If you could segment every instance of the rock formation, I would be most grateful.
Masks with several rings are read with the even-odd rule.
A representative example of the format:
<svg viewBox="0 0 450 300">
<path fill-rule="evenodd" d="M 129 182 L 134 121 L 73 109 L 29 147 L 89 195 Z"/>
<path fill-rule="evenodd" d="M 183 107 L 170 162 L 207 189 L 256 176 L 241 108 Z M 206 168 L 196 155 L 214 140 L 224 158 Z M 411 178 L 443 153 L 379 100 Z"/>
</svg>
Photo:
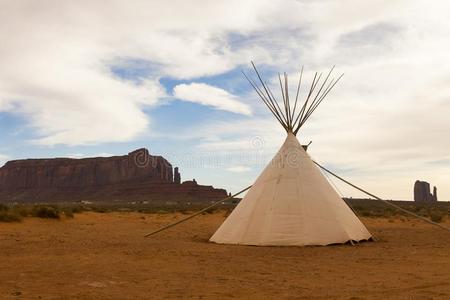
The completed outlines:
<svg viewBox="0 0 450 300">
<path fill-rule="evenodd" d="M 437 187 L 433 187 L 433 201 L 437 202 Z"/>
<path fill-rule="evenodd" d="M 214 200 L 226 197 L 227 193 L 222 189 L 216 189 L 211 186 L 205 186 L 190 182 L 181 183 L 181 177 L 177 167 L 174 174 L 170 163 L 161 156 L 153 156 L 149 154 L 148 150 L 143 148 L 131 152 L 124 156 L 102 157 L 78 159 L 65 158 L 43 159 L 31 159 L 10 161 L 0 168 L 0 201 L 35 202 L 41 202 L 83 200 L 103 201 L 118 200 L 148 200 L 157 199 L 161 201 L 171 199 L 195 201 Z"/>
<path fill-rule="evenodd" d="M 430 185 L 429 183 L 425 181 L 421 181 L 417 180 L 414 185 L 414 201 L 419 202 L 437 202 L 437 189 L 435 186 L 433 189 L 433 194 L 430 193 Z"/>
<path fill-rule="evenodd" d="M 79 187 L 84 188 L 119 183 L 119 182 L 151 179 L 153 181 L 157 181 L 172 182 L 172 167 L 170 163 L 161 156 L 150 156 L 147 149 L 139 149 L 124 156 L 104 157 L 77 159 L 66 158 L 44 159 L 33 159 L 10 161 L 5 164 L 0 170 L 0 189 L 9 189 L 46 188 Z"/>
<path fill-rule="evenodd" d="M 181 183 L 181 178 L 178 167 L 175 167 L 174 170 L 174 183 L 179 184 Z"/>
</svg>

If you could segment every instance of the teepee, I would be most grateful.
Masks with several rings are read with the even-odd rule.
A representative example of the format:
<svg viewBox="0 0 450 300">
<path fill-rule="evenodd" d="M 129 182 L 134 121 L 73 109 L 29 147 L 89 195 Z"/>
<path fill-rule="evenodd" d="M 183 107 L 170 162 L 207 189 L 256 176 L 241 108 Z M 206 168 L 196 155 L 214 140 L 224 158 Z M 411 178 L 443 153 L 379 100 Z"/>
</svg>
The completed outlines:
<svg viewBox="0 0 450 300">
<path fill-rule="evenodd" d="M 303 73 L 303 67 L 300 74 L 295 101 L 290 100 L 288 90 L 288 78 L 286 72 L 283 77 L 278 75 L 283 103 L 279 103 L 274 97 L 269 87 L 262 79 L 254 64 L 252 63 L 256 75 L 260 84 L 256 83 L 252 78 L 244 74 L 259 96 L 275 117 L 287 132 L 287 138 L 273 159 L 260 175 L 246 195 L 211 238 L 210 241 L 222 244 L 234 244 L 268 246 L 287 246 L 324 245 L 366 240 L 370 239 L 371 235 L 362 223 L 337 193 L 311 159 L 296 137 L 299 130 L 305 123 L 342 76 L 330 79 L 334 66 L 320 85 L 322 75 L 316 73 L 313 80 L 306 98 L 302 105 L 298 105 L 298 99 Z"/>
</svg>

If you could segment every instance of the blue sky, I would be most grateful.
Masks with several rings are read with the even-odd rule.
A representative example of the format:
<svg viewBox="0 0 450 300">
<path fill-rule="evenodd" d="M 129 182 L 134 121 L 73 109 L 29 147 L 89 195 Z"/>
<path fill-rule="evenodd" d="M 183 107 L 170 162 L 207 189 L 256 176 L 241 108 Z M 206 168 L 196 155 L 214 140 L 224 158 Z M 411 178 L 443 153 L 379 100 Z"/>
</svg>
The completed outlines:
<svg viewBox="0 0 450 300">
<path fill-rule="evenodd" d="M 432 7 L 425 1 L 333 1 L 316 1 L 261 1 L 112 1 L 107 6 L 101 1 L 71 3 L 56 1 L 5 1 L 0 12 L 0 65 L 0 164 L 10 159 L 65 156 L 75 157 L 121 155 L 145 146 L 152 154 L 163 155 L 181 169 L 183 179 L 196 178 L 199 182 L 236 191 L 252 183 L 284 140 L 283 131 L 254 93 L 242 75 L 240 70 L 250 71 L 250 60 L 256 61 L 268 82 L 276 89 L 276 72 L 286 72 L 294 79 L 301 65 L 305 66 L 306 86 L 315 71 L 326 71 L 333 65 L 346 75 L 299 134 L 301 142 L 314 141 L 309 151 L 313 157 L 362 186 L 386 198 L 410 199 L 415 179 L 426 180 L 437 186 L 441 200 L 450 200 L 450 139 L 445 138 L 450 134 L 450 66 L 447 62 L 450 51 L 450 22 L 447 15 L 450 5 L 445 1 L 434 1 Z M 359 196 L 357 192 L 339 185 L 346 196 Z"/>
</svg>

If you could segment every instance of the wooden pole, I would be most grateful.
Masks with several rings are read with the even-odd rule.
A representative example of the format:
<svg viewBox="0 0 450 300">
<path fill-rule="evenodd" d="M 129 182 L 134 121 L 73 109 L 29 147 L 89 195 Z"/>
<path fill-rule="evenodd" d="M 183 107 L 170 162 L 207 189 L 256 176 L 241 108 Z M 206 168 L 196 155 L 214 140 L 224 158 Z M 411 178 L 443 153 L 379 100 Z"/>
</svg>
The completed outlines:
<svg viewBox="0 0 450 300">
<path fill-rule="evenodd" d="M 286 72 L 284 73 L 285 85 L 285 93 L 287 106 L 288 116 L 289 123 L 288 126 L 289 129 L 292 130 L 292 120 L 290 104 L 289 94 L 288 81 L 288 76 Z"/>
<path fill-rule="evenodd" d="M 300 128 L 309 118 L 312 114 L 322 102 L 328 94 L 334 87 L 344 75 L 345 74 L 341 74 L 341 76 L 333 83 L 334 78 L 330 83 L 331 86 L 328 89 L 328 86 L 326 90 L 323 94 L 320 99 L 307 116 L 304 117 L 301 124 L 299 124 L 298 129 L 297 128 L 296 133 Z"/>
<path fill-rule="evenodd" d="M 293 121 L 295 118 L 295 113 L 297 105 L 298 98 L 301 85 L 303 70 L 303 66 L 302 66 L 299 77 L 299 80 L 297 90 L 294 106 L 292 114 Z M 294 124 L 291 125 L 294 126 Z"/>
<path fill-rule="evenodd" d="M 284 128 L 284 123 L 280 116 L 279 115 L 275 106 L 265 97 L 263 93 L 252 79 L 250 78 L 242 71 L 242 72 L 244 76 L 252 86 L 261 99 L 266 105 L 272 113 L 277 119 Z"/>
<path fill-rule="evenodd" d="M 321 86 L 313 100 L 312 100 L 310 105 L 308 109 L 305 114 L 306 116 L 308 115 L 310 110 L 315 104 L 318 98 L 320 99 L 319 95 L 320 95 L 323 88 L 327 82 L 332 72 L 335 67 L 336 66 L 333 66 L 327 75 L 325 79 L 321 85 Z M 324 93 L 326 90 L 325 88 Z"/>
<path fill-rule="evenodd" d="M 252 60 L 251 63 L 257 76 L 263 87 L 266 93 L 269 97 L 270 99 L 270 95 L 265 84 L 260 75 L 256 67 L 256 66 Z M 284 116 L 280 108 L 280 111 L 279 111 L 284 118 L 285 125 L 286 123 L 287 125 L 287 120 Z M 275 102 L 277 105 L 278 107 L 278 104 L 275 100 Z M 284 125 L 283 127 L 285 127 Z"/>
<path fill-rule="evenodd" d="M 307 97 L 294 123 L 294 128 L 298 120 L 300 123 L 301 119 L 302 121 L 303 115 L 308 104 L 308 102 L 314 90 L 316 83 L 316 81 L 320 80 L 320 76 L 319 75 L 319 79 L 317 79 L 317 73 L 318 75 L 317 71 L 315 74 Z M 295 135 L 295 132 L 294 133 Z"/>
<path fill-rule="evenodd" d="M 272 102 L 275 103 L 275 104 L 278 108 L 279 113 L 284 116 L 284 115 L 281 108 L 280 107 L 277 100 L 275 98 L 272 92 L 266 82 L 265 84 L 266 86 L 270 96 L 271 96 Z M 287 128 L 287 126 L 282 126 L 285 128 Z"/>
<path fill-rule="evenodd" d="M 289 127 L 289 116 L 287 108 L 286 99 L 286 98 L 283 85 L 281 80 L 281 76 L 279 72 L 278 74 L 279 82 L 282 96 L 283 100 L 284 111 L 286 116 L 286 127 Z"/>
</svg>

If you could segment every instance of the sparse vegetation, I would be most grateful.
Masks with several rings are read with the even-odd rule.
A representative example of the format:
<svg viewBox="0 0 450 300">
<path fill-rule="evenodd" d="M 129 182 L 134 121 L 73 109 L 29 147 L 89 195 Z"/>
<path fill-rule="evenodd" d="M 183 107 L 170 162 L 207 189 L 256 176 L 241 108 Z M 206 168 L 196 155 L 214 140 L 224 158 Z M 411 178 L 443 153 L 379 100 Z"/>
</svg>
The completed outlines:
<svg viewBox="0 0 450 300">
<path fill-rule="evenodd" d="M 0 211 L 8 211 L 9 207 L 4 204 L 0 203 Z"/>
<path fill-rule="evenodd" d="M 91 210 L 98 213 L 105 213 L 109 211 L 110 211 L 110 210 L 104 207 L 98 206 L 93 206 L 89 209 Z"/>
<path fill-rule="evenodd" d="M 19 222 L 22 220 L 22 216 L 16 211 L 15 210 L 11 210 L 7 205 L 3 204 L 0 203 L 0 222 Z"/>
<path fill-rule="evenodd" d="M 167 204 L 163 202 L 153 202 L 149 201 L 145 203 L 135 202 L 131 203 L 115 201 L 114 202 L 76 203 L 40 204 L 30 204 L 10 205 L 0 204 L 0 222 L 10 222 L 19 221 L 25 217 L 33 217 L 57 219 L 64 218 L 73 218 L 75 214 L 87 211 L 100 213 L 117 212 L 132 212 L 166 214 L 177 212 L 184 214 L 190 214 L 198 211 L 209 205 L 209 203 L 188 203 L 183 201 L 179 201 L 175 204 Z M 346 199 L 346 201 L 360 217 L 388 218 L 393 221 L 396 220 L 404 221 L 412 217 L 380 201 L 365 199 Z M 392 202 L 408 210 L 437 222 L 443 222 L 450 214 L 450 202 L 440 202 L 432 204 L 427 204 L 402 201 L 394 201 Z M 224 209 L 228 214 L 232 211 L 236 204 L 226 203 L 208 210 L 203 214 L 211 214 Z"/>
<path fill-rule="evenodd" d="M 218 208 L 213 208 L 215 207 L 211 208 L 205 211 L 204 214 L 208 213 L 206 214 L 212 214 L 218 210 Z"/>
<path fill-rule="evenodd" d="M 74 214 L 72 210 L 64 210 L 63 213 L 65 216 L 65 217 L 69 218 L 73 218 L 74 216 Z"/>
<path fill-rule="evenodd" d="M 86 210 L 81 206 L 71 206 L 73 207 L 69 207 L 71 208 L 71 212 L 74 214 L 76 213 L 80 213 Z"/>
<path fill-rule="evenodd" d="M 412 218 L 412 216 L 387 205 L 381 201 L 365 199 L 346 199 L 346 201 L 356 212 L 359 216 L 366 217 L 381 217 L 390 218 L 398 216 L 402 218 L 406 217 L 408 218 Z M 447 215 L 450 215 L 450 202 L 440 202 L 431 204 L 402 201 L 393 201 L 393 203 L 416 214 L 430 219 L 435 222 L 442 222 Z"/>
<path fill-rule="evenodd" d="M 59 219 L 60 217 L 60 212 L 58 208 L 57 207 L 41 205 L 37 205 L 39 206 L 34 206 L 32 210 L 31 209 L 31 214 L 33 217 L 46 218 L 55 219 Z"/>
<path fill-rule="evenodd" d="M 13 207 L 13 210 L 19 215 L 22 217 L 26 217 L 30 215 L 30 208 L 25 206 L 19 205 L 17 205 Z"/>
<path fill-rule="evenodd" d="M 443 221 L 443 216 L 444 218 L 443 214 L 437 212 L 433 212 L 430 217 L 433 222 L 439 223 Z"/>
<path fill-rule="evenodd" d="M 0 222 L 20 222 L 22 219 L 22 217 L 18 214 L 12 211 L 6 210 L 1 210 L 0 213 Z"/>
<path fill-rule="evenodd" d="M 78 206 L 74 206 L 66 205 L 68 206 L 46 205 L 42 204 L 36 205 L 30 205 L 24 204 L 12 206 L 10 207 L 4 204 L 0 204 L 0 222 L 10 222 L 19 221 L 26 217 L 33 217 L 53 219 L 60 219 L 62 215 L 67 218 L 73 218 L 75 213 L 80 213 L 84 211 L 88 209 Z"/>
</svg>

